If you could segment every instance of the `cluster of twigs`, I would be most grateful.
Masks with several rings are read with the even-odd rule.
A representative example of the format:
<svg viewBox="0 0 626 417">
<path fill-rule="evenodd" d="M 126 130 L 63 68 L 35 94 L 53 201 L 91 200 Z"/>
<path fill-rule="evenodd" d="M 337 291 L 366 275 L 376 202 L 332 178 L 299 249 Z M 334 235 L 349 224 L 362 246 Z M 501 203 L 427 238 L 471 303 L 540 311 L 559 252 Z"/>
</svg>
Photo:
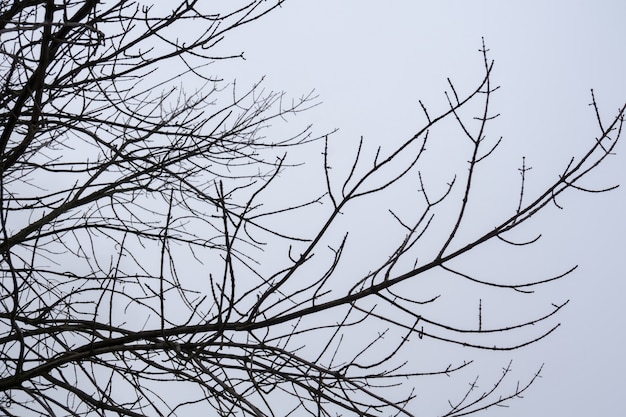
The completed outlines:
<svg viewBox="0 0 626 417">
<path fill-rule="evenodd" d="M 282 94 L 263 94 L 258 84 L 243 92 L 207 75 L 206 64 L 222 58 L 212 52 L 226 34 L 267 14 L 283 2 L 250 1 L 235 10 L 209 13 L 200 1 L 180 1 L 161 11 L 134 1 L 26 1 L 0 2 L 0 117 L 2 128 L 0 139 L 0 409 L 3 415 L 181 415 L 207 403 L 221 415 L 415 415 L 413 380 L 452 373 L 468 367 L 469 361 L 424 372 L 409 352 L 426 338 L 482 349 L 510 350 L 543 339 L 559 325 L 549 326 L 537 335 L 511 344 L 494 344 L 492 337 L 530 327 L 552 317 L 563 304 L 534 319 L 498 328 L 463 328 L 429 317 L 422 308 L 438 301 L 400 293 L 399 285 L 436 269 L 487 286 L 522 292 L 565 275 L 514 284 L 499 283 L 457 270 L 449 263 L 484 243 L 498 239 L 513 244 L 505 234 L 531 218 L 567 189 L 581 189 L 580 180 L 611 155 L 622 130 L 624 108 L 606 125 L 593 98 L 600 133 L 585 155 L 575 160 L 538 197 L 526 198 L 522 185 L 518 209 L 478 237 L 465 242 L 459 231 L 466 219 L 478 165 L 497 147 L 484 139 L 490 114 L 492 64 L 483 45 L 484 77 L 475 89 L 462 96 L 450 82 L 449 109 L 434 117 L 423 107 L 426 123 L 414 136 L 368 161 L 359 148 L 344 179 L 331 175 L 328 137 L 314 138 L 308 128 L 281 139 L 266 133 L 268 125 L 311 107 L 316 99 L 310 95 L 285 107 Z M 411 219 L 391 212 L 401 231 L 398 245 L 379 249 L 388 256 L 363 275 L 346 268 L 347 233 L 332 243 L 343 214 L 355 205 L 396 186 L 409 177 L 420 183 L 421 207 Z M 471 146 L 468 164 L 440 197 L 430 195 L 420 173 L 430 131 L 447 119 L 455 120 Z M 313 182 L 326 184 L 326 191 L 300 204 L 287 199 L 279 208 L 265 209 L 271 187 L 290 171 L 284 151 L 303 146 L 323 147 L 324 168 Z M 491 390 L 478 394 L 474 386 L 444 415 L 461 416 L 501 404 L 527 390 L 529 382 L 504 395 L 499 388 L 509 372 L 508 366 Z M 445 238 L 431 258 L 418 258 L 418 247 L 441 203 L 458 197 L 452 191 L 462 189 Z M 290 213 L 311 210 L 321 220 L 319 229 L 308 237 L 278 226 Z M 482 103 L 477 129 L 467 123 L 460 112 L 474 102 Z M 182 88 L 191 79 L 197 89 Z"/>
</svg>

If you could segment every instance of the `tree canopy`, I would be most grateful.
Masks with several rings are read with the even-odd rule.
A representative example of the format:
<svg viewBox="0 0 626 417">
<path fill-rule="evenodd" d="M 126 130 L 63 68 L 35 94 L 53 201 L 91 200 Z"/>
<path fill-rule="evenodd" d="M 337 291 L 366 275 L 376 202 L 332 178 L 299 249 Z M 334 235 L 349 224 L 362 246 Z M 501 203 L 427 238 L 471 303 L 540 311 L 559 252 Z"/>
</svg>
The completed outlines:
<svg viewBox="0 0 626 417">
<path fill-rule="evenodd" d="M 558 274 L 513 281 L 464 267 L 465 257 L 492 243 L 509 246 L 521 252 L 541 235 L 520 242 L 510 233 L 558 201 L 560 194 L 585 190 L 580 181 L 612 155 L 621 133 L 625 107 L 607 119 L 591 96 L 597 120 L 597 136 L 589 139 L 588 151 L 569 161 L 561 175 L 536 195 L 525 194 L 527 162 L 521 161 L 518 199 L 509 213 L 475 235 L 462 232 L 475 214 L 470 209 L 483 161 L 496 157 L 500 140 L 487 132 L 496 114 L 492 109 L 494 63 L 483 42 L 481 50 L 482 76 L 472 89 L 460 89 L 449 79 L 448 108 L 436 115 L 419 101 L 424 117 L 411 136 L 390 147 L 359 141 L 351 155 L 334 152 L 333 132 L 315 133 L 311 125 L 301 126 L 295 116 L 320 103 L 313 93 L 292 101 L 284 92 L 265 92 L 262 81 L 248 88 L 210 74 L 211 62 L 241 57 L 220 52 L 221 41 L 239 28 L 253 23 L 262 31 L 262 19 L 284 1 L 211 2 L 181 1 L 151 7 L 140 1 L 24 1 L 0 2 L 1 133 L 0 138 L 0 306 L 0 409 L 5 416 L 181 415 L 210 406 L 219 415 L 418 415 L 420 406 L 414 387 L 438 375 L 452 375 L 471 366 L 471 360 L 432 365 L 415 357 L 420 345 L 431 341 L 489 351 L 517 349 L 545 338 L 559 326 L 551 321 L 565 303 L 544 306 L 500 327 L 483 326 L 482 299 L 472 300 L 471 319 L 462 323 L 437 313 L 442 283 L 449 278 L 501 293 L 528 295 L 537 287 L 572 273 L 577 266 L 567 266 Z M 508 366 L 486 391 L 472 384 L 463 396 L 445 404 L 441 415 L 462 417 L 518 398 L 535 380 L 538 371 L 509 391 L 503 386 L 511 371 Z M 466 159 L 448 179 L 427 175 L 430 145 L 442 125 L 455 126 Z M 360 256 L 358 237 L 374 223 L 384 224 L 389 235 L 375 249 L 376 255 Z M 397 195 L 410 203 L 399 207 Z"/>
</svg>

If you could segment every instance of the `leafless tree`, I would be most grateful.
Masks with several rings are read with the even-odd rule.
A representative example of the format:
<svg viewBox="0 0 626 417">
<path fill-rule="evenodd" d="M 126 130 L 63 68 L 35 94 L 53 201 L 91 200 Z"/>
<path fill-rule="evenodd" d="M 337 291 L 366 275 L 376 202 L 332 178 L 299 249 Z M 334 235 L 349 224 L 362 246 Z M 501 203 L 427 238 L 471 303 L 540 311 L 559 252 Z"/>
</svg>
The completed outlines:
<svg viewBox="0 0 626 417">
<path fill-rule="evenodd" d="M 346 155 L 333 151 L 332 134 L 315 137 L 308 127 L 279 135 L 269 124 L 282 122 L 318 103 L 312 94 L 291 102 L 281 93 L 265 93 L 260 83 L 245 89 L 212 76 L 208 65 L 229 57 L 220 50 L 224 36 L 281 6 L 282 1 L 226 2 L 222 11 L 213 2 L 181 1 L 150 7 L 139 1 L 14 0 L 0 2 L 1 69 L 0 204 L 1 237 L 0 318 L 0 411 L 7 416 L 37 415 L 60 416 L 99 415 L 142 416 L 186 415 L 199 407 L 210 407 L 219 415 L 415 415 L 419 409 L 416 388 L 422 380 L 466 370 L 472 361 L 437 363 L 414 354 L 426 341 L 472 347 L 476 350 L 512 350 L 543 339 L 558 326 L 551 320 L 564 303 L 552 305 L 528 318 L 497 327 L 484 326 L 481 300 L 472 307 L 470 326 L 436 314 L 440 294 L 419 286 L 429 277 L 461 279 L 489 290 L 526 295 L 538 286 L 573 272 L 515 282 L 463 267 L 467 255 L 488 244 L 523 246 L 534 241 L 515 242 L 510 233 L 555 203 L 563 191 L 584 189 L 580 181 L 611 155 L 621 133 L 625 107 L 605 123 L 593 97 L 599 130 L 585 154 L 570 161 L 556 179 L 537 195 L 525 195 L 526 164 L 521 165 L 521 187 L 510 212 L 474 235 L 462 231 L 469 222 L 480 163 L 494 156 L 497 145 L 485 131 L 494 116 L 489 106 L 497 87 L 492 84 L 492 63 L 483 44 L 484 78 L 464 94 L 450 82 L 447 110 L 434 116 L 423 104 L 424 123 L 411 138 L 368 154 L 369 144 L 361 140 L 348 164 L 339 163 Z M 455 176 L 436 181 L 427 176 L 430 144 L 440 125 L 455 123 L 467 153 Z M 474 383 L 462 397 L 451 400 L 441 415 L 460 416 L 505 403 L 525 391 L 537 375 L 506 392 L 503 381 L 511 377 L 509 367 L 483 392 Z M 362 252 L 354 236 L 378 222 L 389 224 L 388 234 L 374 249 L 377 256 Z M 404 211 L 387 200 L 392 190 L 400 190 L 413 207 Z M 365 207 L 374 208 L 365 222 L 358 214 Z"/>
</svg>

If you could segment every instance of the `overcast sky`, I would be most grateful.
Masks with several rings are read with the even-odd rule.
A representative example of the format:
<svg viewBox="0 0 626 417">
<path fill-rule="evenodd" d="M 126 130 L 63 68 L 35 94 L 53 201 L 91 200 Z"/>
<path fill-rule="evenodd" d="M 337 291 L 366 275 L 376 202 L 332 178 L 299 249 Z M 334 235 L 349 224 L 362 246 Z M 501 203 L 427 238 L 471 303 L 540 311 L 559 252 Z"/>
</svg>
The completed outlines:
<svg viewBox="0 0 626 417">
<path fill-rule="evenodd" d="M 318 133 L 340 128 L 334 139 L 349 141 L 362 135 L 371 143 L 384 143 L 396 137 L 404 138 L 420 128 L 419 98 L 433 110 L 445 106 L 446 77 L 450 77 L 462 91 L 475 87 L 482 74 L 482 59 L 478 51 L 483 36 L 495 62 L 494 80 L 501 88 L 494 100 L 494 111 L 502 114 L 492 129 L 506 141 L 502 149 L 502 165 L 494 166 L 493 177 L 513 175 L 522 155 L 533 167 L 530 188 L 538 190 L 565 168 L 570 157 L 579 155 L 598 133 L 590 103 L 590 91 L 593 87 L 603 115 L 609 120 L 626 99 L 626 24 L 626 2 L 621 0 L 589 1 L 438 1 L 290 0 L 278 11 L 232 37 L 226 45 L 245 51 L 246 61 L 233 68 L 233 75 L 248 82 L 266 74 L 266 87 L 298 96 L 315 88 L 323 104 L 302 117 L 313 123 Z M 599 195 L 573 194 L 563 200 L 564 210 L 552 209 L 535 225 L 538 231 L 545 232 L 549 243 L 547 253 L 523 259 L 549 269 L 556 264 L 581 266 L 570 278 L 546 289 L 556 302 L 572 300 L 559 319 L 563 324 L 557 332 L 539 344 L 512 355 L 529 369 L 518 369 L 517 378 L 526 379 L 542 361 L 546 363 L 543 376 L 523 399 L 512 402 L 510 409 L 498 409 L 483 416 L 571 416 L 616 415 L 624 408 L 620 401 L 626 391 L 623 330 L 626 326 L 626 269 L 623 264 L 626 202 L 626 144 L 617 147 L 618 156 L 587 180 L 587 185 L 600 188 L 622 183 L 622 187 L 612 193 Z M 494 199 L 483 204 L 496 205 L 502 202 Z M 501 354 L 496 365 L 504 365 Z"/>
</svg>

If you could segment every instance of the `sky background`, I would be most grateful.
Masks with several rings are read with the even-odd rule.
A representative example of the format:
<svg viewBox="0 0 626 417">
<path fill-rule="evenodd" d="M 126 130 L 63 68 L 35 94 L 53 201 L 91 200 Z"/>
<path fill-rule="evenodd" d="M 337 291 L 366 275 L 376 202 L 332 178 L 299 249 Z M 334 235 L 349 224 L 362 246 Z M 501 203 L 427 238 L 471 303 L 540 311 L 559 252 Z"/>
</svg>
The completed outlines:
<svg viewBox="0 0 626 417">
<path fill-rule="evenodd" d="M 283 8 L 230 37 L 223 46 L 245 51 L 246 61 L 220 64 L 215 71 L 248 83 L 265 74 L 265 88 L 285 91 L 295 97 L 315 90 L 323 104 L 303 115 L 319 133 L 339 129 L 332 139 L 352 143 L 362 134 L 370 144 L 383 144 L 413 134 L 424 120 L 417 101 L 421 99 L 432 113 L 445 108 L 446 77 L 450 77 L 460 91 L 470 91 L 482 77 L 481 37 L 485 38 L 491 60 L 495 60 L 493 81 L 501 87 L 494 99 L 492 111 L 502 114 L 490 128 L 505 139 L 491 173 L 483 178 L 495 187 L 517 191 L 519 176 L 516 170 L 523 155 L 531 167 L 528 194 L 544 186 L 564 169 L 570 158 L 581 154 L 598 133 L 589 92 L 593 88 L 603 116 L 609 121 L 626 99 L 626 24 L 626 1 L 430 1 L 289 0 Z M 530 263 L 549 274 L 555 266 L 581 265 L 572 276 L 543 290 L 545 296 L 555 301 L 572 300 L 558 318 L 562 325 L 553 335 L 536 345 L 511 354 L 486 356 L 485 361 L 505 366 L 508 357 L 515 357 L 516 377 L 524 381 L 545 361 L 543 376 L 522 399 L 511 402 L 511 407 L 481 414 L 485 416 L 567 416 L 618 415 L 623 408 L 621 400 L 626 391 L 623 330 L 626 326 L 624 246 L 626 201 L 626 144 L 617 146 L 617 155 L 586 180 L 585 185 L 602 188 L 621 183 L 619 190 L 599 195 L 570 193 L 560 201 L 565 209 L 550 208 L 533 226 L 548 240 L 538 251 L 518 252 L 522 263 Z M 493 197 L 479 203 L 489 207 L 512 203 Z M 465 388 L 466 380 L 458 380 L 459 389 Z"/>
</svg>

